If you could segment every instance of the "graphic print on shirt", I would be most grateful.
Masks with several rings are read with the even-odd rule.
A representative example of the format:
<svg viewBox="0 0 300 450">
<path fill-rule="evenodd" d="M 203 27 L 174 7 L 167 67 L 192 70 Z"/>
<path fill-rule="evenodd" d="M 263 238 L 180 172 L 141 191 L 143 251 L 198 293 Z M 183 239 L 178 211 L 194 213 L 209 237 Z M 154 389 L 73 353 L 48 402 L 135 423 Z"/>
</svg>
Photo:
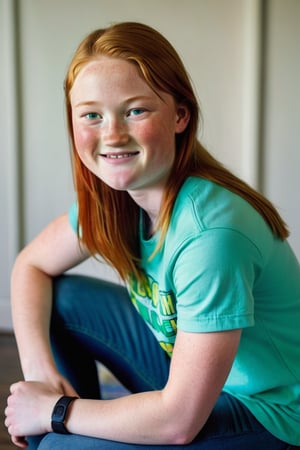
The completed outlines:
<svg viewBox="0 0 300 450">
<path fill-rule="evenodd" d="M 177 328 L 177 316 L 175 296 L 173 292 L 160 290 L 157 282 L 147 275 L 143 274 L 143 277 L 141 281 L 131 278 L 129 284 L 129 289 L 131 300 L 133 304 L 141 316 L 146 322 L 154 334 L 162 348 L 171 356 L 175 339 Z"/>
</svg>

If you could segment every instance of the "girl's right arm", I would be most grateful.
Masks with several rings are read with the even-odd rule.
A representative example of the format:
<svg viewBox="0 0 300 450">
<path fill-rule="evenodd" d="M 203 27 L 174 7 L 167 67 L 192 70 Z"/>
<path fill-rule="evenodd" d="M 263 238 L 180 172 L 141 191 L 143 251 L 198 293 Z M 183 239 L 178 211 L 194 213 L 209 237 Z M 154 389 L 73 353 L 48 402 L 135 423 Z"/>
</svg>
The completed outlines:
<svg viewBox="0 0 300 450">
<path fill-rule="evenodd" d="M 62 391 L 68 395 L 75 394 L 66 381 L 58 374 L 52 354 L 49 339 L 49 329 L 52 300 L 52 277 L 59 275 L 88 258 L 88 252 L 79 246 L 78 239 L 69 222 L 68 215 L 65 214 L 52 222 L 29 244 L 24 248 L 17 258 L 12 272 L 11 295 L 13 323 L 20 357 L 21 365 L 25 380 L 31 380 L 47 382 L 60 392 Z"/>
</svg>

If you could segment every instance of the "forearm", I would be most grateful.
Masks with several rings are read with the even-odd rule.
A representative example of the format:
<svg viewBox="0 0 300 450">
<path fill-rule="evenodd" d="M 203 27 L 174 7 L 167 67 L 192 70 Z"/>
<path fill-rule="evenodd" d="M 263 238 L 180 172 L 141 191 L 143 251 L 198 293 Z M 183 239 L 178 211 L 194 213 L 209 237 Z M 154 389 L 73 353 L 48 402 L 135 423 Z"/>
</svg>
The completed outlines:
<svg viewBox="0 0 300 450">
<path fill-rule="evenodd" d="M 63 214 L 52 222 L 29 244 L 23 250 L 18 256 L 13 269 L 11 290 L 13 322 L 20 355 L 23 372 L 26 380 L 50 381 L 56 385 L 61 385 L 62 380 L 53 381 L 58 374 L 51 351 L 49 339 L 49 328 L 52 305 L 52 278 L 63 273 L 83 261 L 89 256 L 87 251 L 78 245 L 78 238 L 70 226 L 67 214 Z M 63 392 L 67 391 L 64 387 Z"/>
<path fill-rule="evenodd" d="M 135 394 L 113 400 L 99 400 L 77 399 L 71 404 L 66 419 L 66 427 L 71 433 L 117 441 L 151 445 L 160 444 L 179 445 L 191 442 L 205 424 L 228 376 L 241 334 L 241 329 L 215 333 L 192 333 L 178 332 L 172 358 L 168 382 L 162 390 Z M 11 425 L 11 435 L 22 436 L 51 432 L 51 413 L 62 391 L 54 389 L 47 383 L 22 382 L 14 384 L 11 390 L 12 394 L 9 399 L 9 407 L 6 411 L 7 418 L 6 423 Z M 63 395 L 77 395 L 71 392 Z M 16 425 L 18 432 L 13 431 Z"/>
<path fill-rule="evenodd" d="M 228 332 L 210 333 L 190 333 L 178 332 L 171 363 L 169 378 L 165 387 L 160 391 L 147 392 L 107 401 L 85 400 L 79 399 L 74 401 L 67 422 L 67 427 L 72 433 L 104 438 L 104 439 L 143 444 L 167 444 L 172 445 L 185 444 L 191 442 L 199 432 L 206 422 L 221 391 L 230 370 L 240 337 L 241 330 L 233 330 Z"/>
<path fill-rule="evenodd" d="M 11 295 L 13 323 L 20 356 L 21 364 L 25 379 L 35 379 L 40 367 L 48 368 L 54 365 L 49 342 L 49 324 L 51 312 L 51 293 L 52 289 L 50 277 L 36 268 L 24 263 L 21 256 L 16 262 L 12 275 Z"/>
<path fill-rule="evenodd" d="M 170 401 L 164 391 L 154 391 L 144 393 L 136 394 L 113 400 L 104 401 L 79 399 L 72 403 L 70 412 L 67 422 L 67 428 L 72 433 L 96 437 L 123 442 L 142 444 L 181 444 L 189 442 L 196 433 L 192 431 L 185 419 L 184 414 L 181 409 L 178 400 L 174 399 Z M 203 418 L 203 424 L 207 418 Z M 200 428 L 200 421 L 198 420 L 198 425 Z"/>
</svg>

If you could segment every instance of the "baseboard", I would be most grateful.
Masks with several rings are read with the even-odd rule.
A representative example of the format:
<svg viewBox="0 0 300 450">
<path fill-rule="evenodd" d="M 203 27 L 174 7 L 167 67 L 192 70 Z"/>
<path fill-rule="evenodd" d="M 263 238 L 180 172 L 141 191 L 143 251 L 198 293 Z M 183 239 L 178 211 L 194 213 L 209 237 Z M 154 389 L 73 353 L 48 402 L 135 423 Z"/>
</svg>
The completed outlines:
<svg viewBox="0 0 300 450">
<path fill-rule="evenodd" d="M 9 299 L 4 298 L 0 298 L 0 331 L 12 331 L 13 328 L 11 314 L 10 303 Z"/>
</svg>

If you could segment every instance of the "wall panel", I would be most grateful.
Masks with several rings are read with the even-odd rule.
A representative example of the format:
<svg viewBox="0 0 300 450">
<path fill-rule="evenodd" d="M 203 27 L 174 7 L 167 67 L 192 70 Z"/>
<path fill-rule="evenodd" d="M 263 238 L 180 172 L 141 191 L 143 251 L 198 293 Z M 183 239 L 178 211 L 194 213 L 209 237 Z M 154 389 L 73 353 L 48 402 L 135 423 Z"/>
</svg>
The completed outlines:
<svg viewBox="0 0 300 450">
<path fill-rule="evenodd" d="M 300 214 L 299 205 L 300 183 L 299 171 L 300 167 L 300 55 L 299 47 L 300 37 L 300 2 L 296 0 L 269 0 L 268 5 L 267 30 L 267 42 L 265 82 L 264 135 L 264 191 L 279 209 L 289 226 L 291 233 L 290 241 L 300 260 Z"/>
<path fill-rule="evenodd" d="M 9 300 L 9 281 L 11 268 L 19 247 L 19 201 L 18 160 L 19 153 L 17 99 L 16 92 L 17 84 L 15 66 L 16 57 L 15 34 L 15 14 L 14 1 L 8 0 L 0 0 L 0 59 L 1 63 L 0 78 L 0 97 L 1 101 L 0 114 L 0 209 L 1 213 L 0 224 L 0 329 L 11 328 L 11 322 Z"/>
</svg>

